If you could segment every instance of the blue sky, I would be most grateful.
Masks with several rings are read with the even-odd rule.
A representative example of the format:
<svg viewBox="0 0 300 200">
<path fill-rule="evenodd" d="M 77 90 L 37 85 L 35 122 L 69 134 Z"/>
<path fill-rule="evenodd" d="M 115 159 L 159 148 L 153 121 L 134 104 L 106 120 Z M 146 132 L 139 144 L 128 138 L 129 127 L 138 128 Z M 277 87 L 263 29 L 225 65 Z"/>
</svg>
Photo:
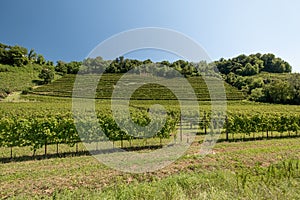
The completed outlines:
<svg viewBox="0 0 300 200">
<path fill-rule="evenodd" d="M 206 50 L 213 61 L 223 57 L 232 57 L 243 53 L 247 54 L 259 52 L 263 53 L 271 52 L 289 62 L 293 67 L 293 71 L 300 72 L 300 1 L 258 0 L 245 1 L 231 0 L 194 0 L 179 1 L 171 0 L 153 0 L 149 1 L 141 0 L 90 0 L 86 1 L 72 0 L 1 0 L 0 5 L 1 9 L 0 16 L 1 29 L 0 34 L 0 42 L 12 45 L 18 44 L 29 48 L 33 48 L 39 53 L 43 54 L 47 59 L 55 61 L 60 60 L 70 61 L 84 59 L 96 45 L 115 34 L 130 29 L 146 27 L 158 27 L 176 30 L 192 38 Z M 157 54 L 146 51 L 129 55 L 141 59 L 148 57 L 153 60 L 158 60 L 166 58 L 171 59 L 175 58 L 166 54 Z"/>
</svg>

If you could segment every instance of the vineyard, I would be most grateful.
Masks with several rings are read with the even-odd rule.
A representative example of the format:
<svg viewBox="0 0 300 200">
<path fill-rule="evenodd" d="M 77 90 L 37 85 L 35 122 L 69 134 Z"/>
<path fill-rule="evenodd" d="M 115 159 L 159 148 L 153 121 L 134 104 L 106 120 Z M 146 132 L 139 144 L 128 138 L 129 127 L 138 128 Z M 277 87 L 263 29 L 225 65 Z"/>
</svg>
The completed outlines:
<svg viewBox="0 0 300 200">
<path fill-rule="evenodd" d="M 200 118 L 196 120 L 196 115 L 192 112 L 180 114 L 175 100 L 170 106 L 169 101 L 157 101 L 163 105 L 167 105 L 167 119 L 162 129 L 150 137 L 142 130 L 134 129 L 130 127 L 125 128 L 120 128 L 116 123 L 110 110 L 109 101 L 104 100 L 97 102 L 97 108 L 98 126 L 94 126 L 87 118 L 77 119 L 77 124 L 75 124 L 73 115 L 71 111 L 71 104 L 67 101 L 54 107 L 57 103 L 54 99 L 52 103 L 37 102 L 33 103 L 1 103 L 4 112 L 1 113 L 0 126 L 0 146 L 11 148 L 10 154 L 6 157 L 13 157 L 13 148 L 27 146 L 31 147 L 33 154 L 40 148 L 44 148 L 44 154 L 47 155 L 47 147 L 52 144 L 56 145 L 57 153 L 59 153 L 59 145 L 65 144 L 71 147 L 81 142 L 88 143 L 97 143 L 103 140 L 107 137 L 117 147 L 134 147 L 134 140 L 145 139 L 145 140 L 153 138 L 156 143 L 151 145 L 162 146 L 162 140 L 170 142 L 175 138 L 178 130 L 186 130 L 204 136 L 208 134 L 220 134 L 219 141 L 227 141 L 257 139 L 280 137 L 297 137 L 300 127 L 300 117 L 299 112 L 291 112 L 292 110 L 297 111 L 298 106 L 286 106 L 284 111 L 282 106 L 274 106 L 272 112 L 265 112 L 269 109 L 267 104 L 257 104 L 257 108 L 255 111 L 251 103 L 244 105 L 241 102 L 229 103 L 227 113 L 209 113 L 210 103 L 204 101 L 200 111 Z M 150 124 L 150 120 L 147 108 L 156 101 L 144 101 L 142 106 L 140 101 L 133 102 L 130 109 L 132 121 L 142 127 Z M 90 130 L 79 135 L 77 129 Z M 123 124 L 128 124 L 127 119 L 119 119 Z"/>
<path fill-rule="evenodd" d="M 210 175 L 217 168 L 221 173 L 216 175 L 216 184 L 228 181 L 233 194 L 243 195 L 247 189 L 254 198 L 259 194 L 268 198 L 268 192 L 257 193 L 252 190 L 258 187 L 256 183 L 259 179 L 259 192 L 262 186 L 274 190 L 272 195 L 276 194 L 283 198 L 286 194 L 278 193 L 277 188 L 283 184 L 295 184 L 294 188 L 298 188 L 296 179 L 298 171 L 299 155 L 300 107 L 296 105 L 269 104 L 245 101 L 243 93 L 226 84 L 227 108 L 224 112 L 213 110 L 212 105 L 222 107 L 222 103 L 208 101 L 209 94 L 204 82 L 200 77 L 189 77 L 188 80 L 195 91 L 199 106 L 199 112 L 192 106 L 180 107 L 180 102 L 169 89 L 158 84 L 145 84 L 133 93 L 129 103 L 130 118 L 126 118 L 120 110 L 117 115 L 113 114 L 111 100 L 112 92 L 118 87 L 126 88 L 142 81 L 144 77 L 130 77 L 124 80 L 122 85 L 116 85 L 121 76 L 117 74 L 104 74 L 97 87 L 95 104 L 96 124 L 90 117 L 90 111 L 79 114 L 72 110 L 72 97 L 75 75 L 66 75 L 52 83 L 29 91 L 27 95 L 20 95 L 21 102 L 0 102 L 1 109 L 0 118 L 0 161 L 3 168 L 0 181 L 5 183 L 0 189 L 0 198 L 15 195 L 21 198 L 30 199 L 34 196 L 33 191 L 40 195 L 45 195 L 45 199 L 59 195 L 71 195 L 70 199 L 78 197 L 77 193 L 84 194 L 90 198 L 98 199 L 99 195 L 94 189 L 95 197 L 90 197 L 90 188 L 98 188 L 101 192 L 104 187 L 109 192 L 107 185 L 112 185 L 112 194 L 115 194 L 114 185 L 118 178 L 123 180 L 119 183 L 125 187 L 118 190 L 121 195 L 132 179 L 139 184 L 136 191 L 140 191 L 140 184 L 149 183 L 154 184 L 157 177 L 173 176 L 183 170 L 185 174 L 183 179 L 160 183 L 163 188 L 173 184 L 183 183 L 208 169 Z M 96 162 L 90 155 L 99 156 L 121 149 L 139 154 L 145 152 L 149 153 L 167 146 L 180 147 L 183 143 L 191 145 L 187 152 L 171 166 L 152 174 L 134 176 L 121 172 L 116 176 L 116 171 Z M 199 149 L 207 142 L 211 142 L 211 136 L 218 139 L 210 155 L 206 155 L 206 160 L 199 157 Z M 164 106 L 166 113 L 165 121 L 160 118 L 161 110 L 154 114 L 150 108 L 157 104 Z M 102 142 L 110 140 L 110 149 L 101 148 Z M 175 79 L 169 79 L 172 85 L 181 89 Z M 228 168 L 230 180 L 224 181 L 221 177 L 226 176 Z M 32 185 L 22 185 L 19 177 Z M 166 198 L 173 189 L 169 188 L 165 193 Z M 131 190 L 125 199 L 132 199 Z M 84 86 L 90 86 L 88 80 L 83 82 Z M 195 183 L 189 182 L 186 186 L 191 187 Z M 65 179 L 67 173 L 74 176 Z M 231 195 L 229 199 L 235 199 L 237 195 Z M 131 126 L 130 119 L 137 126 Z M 295 196 L 295 190 L 288 195 Z M 283 162 L 278 166 L 273 163 Z M 256 171 L 262 170 L 261 175 Z M 46 179 L 44 183 L 40 178 Z M 75 193 L 70 192 L 75 188 Z M 223 191 L 224 185 L 220 185 Z M 264 166 L 269 166 L 266 170 Z"/>
<path fill-rule="evenodd" d="M 300 58 L 297 53 L 300 49 L 299 33 L 300 1 L 287 2 L 283 1 L 217 1 L 47 1 L 1 1 L 0 68 L 0 200 L 193 200 L 300 200 Z"/>
<path fill-rule="evenodd" d="M 72 95 L 73 87 L 76 75 L 67 75 L 62 78 L 56 81 L 51 84 L 40 87 L 36 89 L 31 92 L 32 94 L 62 97 L 71 97 Z M 171 91 L 164 87 L 156 84 L 146 84 L 140 88 L 133 94 L 132 99 L 147 100 L 172 100 L 177 99 Z M 122 74 L 103 74 L 98 84 L 96 98 L 101 99 L 107 99 L 111 98 L 114 88 L 118 81 L 122 76 Z M 194 90 L 197 98 L 201 101 L 208 101 L 210 98 L 206 83 L 200 76 L 196 77 L 191 77 L 187 78 L 188 82 L 190 83 Z M 239 91 L 235 88 L 225 83 L 225 87 L 227 98 L 227 100 L 240 100 L 244 99 L 243 93 Z M 131 86 L 138 83 L 143 83 L 145 78 L 144 76 L 134 76 L 128 75 L 125 79 L 122 85 L 118 86 L 125 88 Z M 178 86 L 178 81 L 174 78 L 169 80 L 171 85 Z M 212 77 L 207 80 L 208 84 L 213 83 L 217 79 Z M 185 91 L 183 87 L 182 92 Z M 212 88 L 214 85 L 211 85 Z"/>
</svg>

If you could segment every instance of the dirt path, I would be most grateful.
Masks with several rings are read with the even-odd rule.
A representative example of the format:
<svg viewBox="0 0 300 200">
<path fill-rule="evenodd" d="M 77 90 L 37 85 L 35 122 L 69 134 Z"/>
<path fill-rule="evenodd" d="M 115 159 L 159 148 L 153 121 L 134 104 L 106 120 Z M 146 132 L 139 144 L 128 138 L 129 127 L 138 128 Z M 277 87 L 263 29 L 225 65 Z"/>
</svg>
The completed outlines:
<svg viewBox="0 0 300 200">
<path fill-rule="evenodd" d="M 0 102 L 27 102 L 27 100 L 21 99 L 21 97 L 22 91 L 16 91 L 11 93 L 4 99 L 0 99 Z M 35 89 L 42 86 L 40 85 L 35 85 L 37 86 L 33 86 L 32 89 Z"/>
<path fill-rule="evenodd" d="M 20 91 L 16 91 L 18 92 L 13 92 L 6 97 L 6 98 L 1 101 L 5 102 L 20 102 L 21 100 L 20 96 L 22 92 Z"/>
</svg>

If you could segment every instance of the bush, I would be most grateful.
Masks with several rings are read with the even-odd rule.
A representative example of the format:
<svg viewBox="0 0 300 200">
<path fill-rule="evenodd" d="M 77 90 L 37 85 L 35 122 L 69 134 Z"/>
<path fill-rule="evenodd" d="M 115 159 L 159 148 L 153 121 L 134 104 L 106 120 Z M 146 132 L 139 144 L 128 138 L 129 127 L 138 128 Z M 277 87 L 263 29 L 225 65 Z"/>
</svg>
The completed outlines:
<svg viewBox="0 0 300 200">
<path fill-rule="evenodd" d="M 43 68 L 45 69 L 42 69 L 41 73 L 39 74 L 39 78 L 43 79 L 44 84 L 47 84 L 51 82 L 54 78 L 54 73 L 51 69 L 47 68 Z"/>
<path fill-rule="evenodd" d="M 256 101 L 263 101 L 264 99 L 264 97 L 263 88 L 256 88 L 251 91 L 251 96 L 250 94 L 249 100 Z"/>
<path fill-rule="evenodd" d="M 0 99 L 3 99 L 7 97 L 9 93 L 10 95 L 11 91 L 9 89 L 5 88 L 6 89 L 0 89 Z"/>
<path fill-rule="evenodd" d="M 31 90 L 32 92 L 32 87 L 27 87 L 29 88 L 24 89 L 22 92 L 23 95 L 27 95 Z"/>
</svg>

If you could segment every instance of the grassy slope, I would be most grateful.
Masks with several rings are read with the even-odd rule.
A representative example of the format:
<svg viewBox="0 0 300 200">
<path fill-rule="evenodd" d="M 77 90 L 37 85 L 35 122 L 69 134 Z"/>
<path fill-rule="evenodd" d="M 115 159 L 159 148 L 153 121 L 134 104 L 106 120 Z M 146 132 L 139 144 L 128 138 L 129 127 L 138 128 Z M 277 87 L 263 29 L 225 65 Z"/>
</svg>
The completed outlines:
<svg viewBox="0 0 300 200">
<path fill-rule="evenodd" d="M 34 86 L 33 80 L 40 80 L 38 77 L 39 72 L 42 68 L 39 66 L 33 66 L 29 65 L 24 67 L 14 67 L 6 65 L 1 65 L 0 63 L 0 89 L 7 89 L 10 91 L 20 91 L 26 89 L 26 88 Z"/>
<path fill-rule="evenodd" d="M 0 96 L 2 96 L 1 93 L 7 92 L 5 93 L 20 92 L 26 89 L 31 88 L 37 85 L 41 80 L 38 76 L 43 66 L 32 64 L 21 67 L 17 67 L 13 66 L 5 65 L 0 64 Z M 58 79 L 62 76 L 56 75 L 55 74 L 54 80 Z M 20 97 L 13 97 L 14 99 L 18 99 Z"/>
<path fill-rule="evenodd" d="M 156 172 L 140 174 L 125 173 L 113 170 L 100 163 L 91 156 L 69 156 L 62 158 L 56 158 L 37 160 L 19 161 L 0 164 L 1 169 L 0 174 L 0 198 L 11 197 L 18 199 L 46 198 L 71 199 L 299 199 L 300 193 L 298 189 L 300 185 L 299 179 L 300 175 L 299 160 L 300 156 L 299 147 L 300 138 L 296 139 L 266 140 L 259 141 L 230 143 L 218 143 L 214 149 L 214 154 L 210 154 L 205 157 L 198 156 L 200 144 L 195 142 L 184 156 L 169 166 Z M 30 152 L 28 148 L 20 148 L 16 150 L 23 153 Z"/>
<path fill-rule="evenodd" d="M 286 81 L 290 80 L 290 77 L 295 76 L 299 76 L 299 73 L 271 73 L 263 72 L 262 73 L 252 76 L 255 77 L 259 77 L 264 79 L 268 79 L 269 78 L 271 80 L 277 80 L 277 79 Z"/>
</svg>

